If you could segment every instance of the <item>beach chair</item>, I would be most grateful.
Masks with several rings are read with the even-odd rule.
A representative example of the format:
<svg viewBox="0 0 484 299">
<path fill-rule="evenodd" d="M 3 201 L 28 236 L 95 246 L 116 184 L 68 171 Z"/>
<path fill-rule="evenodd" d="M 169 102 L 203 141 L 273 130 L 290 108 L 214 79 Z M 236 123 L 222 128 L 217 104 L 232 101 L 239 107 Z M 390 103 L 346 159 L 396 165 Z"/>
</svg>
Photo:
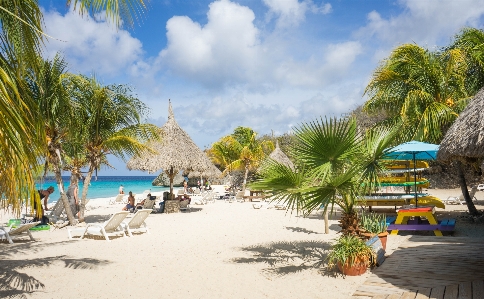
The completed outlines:
<svg viewBox="0 0 484 299">
<path fill-rule="evenodd" d="M 461 195 L 457 197 L 453 196 L 450 196 L 446 199 L 442 200 L 444 203 L 449 204 L 454 204 L 452 203 L 463 205 L 465 202 L 464 196 L 462 193 Z M 477 198 L 475 196 L 475 195 L 477 191 L 478 190 L 476 186 L 473 186 L 469 192 L 470 198 L 476 201 L 477 201 Z"/>
<path fill-rule="evenodd" d="M 141 210 L 142 208 L 143 210 L 147 210 L 150 209 L 151 211 L 156 213 L 157 212 L 155 208 L 154 209 L 155 202 L 157 198 L 156 196 L 151 196 L 148 200 L 148 198 L 145 199 L 143 204 L 141 208 L 140 210 L 138 207 L 135 211 L 136 212 Z"/>
<path fill-rule="evenodd" d="M 59 198 L 55 204 L 54 207 L 49 210 L 50 212 L 46 215 L 49 219 L 49 222 L 57 222 L 61 217 L 64 212 L 64 206 L 61 198 Z"/>
<path fill-rule="evenodd" d="M 128 221 L 130 222 L 122 221 L 121 225 L 126 233 L 131 237 L 132 236 L 132 232 L 141 232 L 143 229 L 146 233 L 150 234 L 147 226 L 145 222 L 146 218 L 151 214 L 152 210 L 153 209 L 142 209 L 137 211 L 135 215 Z"/>
<path fill-rule="evenodd" d="M 245 191 L 238 191 L 235 196 L 235 201 L 237 202 L 241 202 L 241 203 L 245 202 L 244 195 L 245 195 Z"/>
<path fill-rule="evenodd" d="M 0 227 L 0 235 L 3 240 L 4 236 L 10 244 L 13 244 L 13 239 L 20 237 L 24 235 L 28 235 L 32 241 L 35 241 L 30 231 L 31 228 L 39 224 L 40 222 L 41 221 L 37 222 L 33 222 L 24 224 L 12 229 L 13 223 L 8 227 Z"/>
<path fill-rule="evenodd" d="M 116 213 L 112 215 L 110 219 L 103 223 L 91 223 L 87 224 L 85 228 L 81 227 L 71 228 L 67 229 L 69 240 L 72 240 L 72 233 L 82 233 L 81 240 L 87 235 L 100 235 L 104 236 L 107 241 L 110 241 L 108 236 L 119 235 L 120 233 L 124 237 L 126 236 L 122 227 L 121 222 L 126 218 L 129 213 L 128 211 L 122 211 Z"/>
<path fill-rule="evenodd" d="M 191 211 L 189 201 L 190 200 L 184 200 L 180 201 L 180 211 L 187 211 L 187 209 L 190 213 Z"/>
<path fill-rule="evenodd" d="M 124 200 L 124 194 L 118 194 L 114 199 L 110 200 L 109 204 L 124 203 L 125 203 Z"/>
</svg>

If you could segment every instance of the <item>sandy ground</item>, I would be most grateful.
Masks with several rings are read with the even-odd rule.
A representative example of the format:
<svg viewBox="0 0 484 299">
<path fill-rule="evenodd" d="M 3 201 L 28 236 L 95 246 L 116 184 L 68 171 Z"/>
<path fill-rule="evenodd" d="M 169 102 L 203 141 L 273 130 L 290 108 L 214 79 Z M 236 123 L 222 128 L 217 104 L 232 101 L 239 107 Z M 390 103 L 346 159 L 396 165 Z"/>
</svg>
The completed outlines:
<svg viewBox="0 0 484 299">
<path fill-rule="evenodd" d="M 119 237 L 108 242 L 100 238 L 91 238 L 83 240 L 68 240 L 66 228 L 33 232 L 36 242 L 30 242 L 28 238 L 18 239 L 12 245 L 0 241 L 0 298 L 198 298 L 350 298 L 356 288 L 364 282 L 371 272 L 357 277 L 344 277 L 320 264 L 325 258 L 331 243 L 337 237 L 339 213 L 330 217 L 330 234 L 324 234 L 324 223 L 319 214 L 304 218 L 283 210 L 269 209 L 253 209 L 252 203 L 227 203 L 220 200 L 207 205 L 192 205 L 191 213 L 161 214 L 151 214 L 146 222 L 150 230 L 149 234 L 144 233 L 125 238 Z M 438 208 L 438 215 L 449 214 L 458 218 L 455 236 L 484 237 L 483 225 L 472 224 L 458 217 L 465 214 L 466 205 L 449 205 L 445 211 Z M 112 213 L 121 210 L 122 204 L 107 206 L 103 202 L 92 200 L 86 219 L 87 223 L 107 220 Z M 387 253 L 391 254 L 409 235 L 389 236 Z M 460 189 L 440 190 L 428 189 L 430 194 L 443 198 L 460 194 Z M 484 203 L 484 192 L 477 192 L 479 210 Z M 377 209 L 391 213 L 392 209 Z M 5 221 L 5 215 L 1 215 L 0 221 Z"/>
</svg>

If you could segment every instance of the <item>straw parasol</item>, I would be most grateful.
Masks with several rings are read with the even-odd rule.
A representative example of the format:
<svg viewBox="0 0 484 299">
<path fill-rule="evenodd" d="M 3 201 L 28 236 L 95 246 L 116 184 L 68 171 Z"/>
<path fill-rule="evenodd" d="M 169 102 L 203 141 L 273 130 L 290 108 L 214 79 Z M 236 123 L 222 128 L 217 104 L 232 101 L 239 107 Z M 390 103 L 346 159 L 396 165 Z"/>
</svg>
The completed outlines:
<svg viewBox="0 0 484 299">
<path fill-rule="evenodd" d="M 460 184 L 470 213 L 475 214 L 478 212 L 468 194 L 467 185 L 462 167 L 461 162 L 475 163 L 481 160 L 484 156 L 484 87 L 474 97 L 452 125 L 447 132 L 442 141 L 438 152 L 437 159 L 441 161 L 447 161 L 456 160 L 460 179 Z"/>
<path fill-rule="evenodd" d="M 157 153 L 151 153 L 147 151 L 140 155 L 132 158 L 127 164 L 128 170 L 140 170 L 152 173 L 162 170 L 166 173 L 170 180 L 170 193 L 173 194 L 173 179 L 179 171 L 198 171 L 202 172 L 208 170 L 213 165 L 206 155 L 202 151 L 192 140 L 189 136 L 177 123 L 174 116 L 170 100 L 169 99 L 168 116 L 168 121 L 161 127 L 162 135 L 162 140 L 148 144 Z"/>
<path fill-rule="evenodd" d="M 455 159 L 466 160 L 480 158 L 484 157 L 484 87 L 476 95 L 448 130 L 443 140 L 442 140 L 438 154 L 438 159 L 444 161 L 449 161 Z"/>
<path fill-rule="evenodd" d="M 276 140 L 276 146 L 274 150 L 268 157 L 292 169 L 293 170 L 295 169 L 294 166 L 293 162 L 289 159 L 285 153 L 280 149 L 278 140 Z"/>
</svg>

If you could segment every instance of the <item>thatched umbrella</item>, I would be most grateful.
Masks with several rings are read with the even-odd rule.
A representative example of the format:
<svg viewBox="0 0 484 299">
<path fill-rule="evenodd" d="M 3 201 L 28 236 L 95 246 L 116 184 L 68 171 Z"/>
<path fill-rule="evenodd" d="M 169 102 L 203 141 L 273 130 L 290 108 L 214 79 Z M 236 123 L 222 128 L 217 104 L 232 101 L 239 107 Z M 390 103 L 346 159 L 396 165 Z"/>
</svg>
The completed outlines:
<svg viewBox="0 0 484 299">
<path fill-rule="evenodd" d="M 222 177 L 222 173 L 213 163 L 209 163 L 211 164 L 208 169 L 207 169 L 203 171 L 191 171 L 188 173 L 188 177 L 190 178 L 194 178 L 198 177 L 203 178 L 201 177 L 212 178 L 220 178 Z"/>
<path fill-rule="evenodd" d="M 270 158 L 284 165 L 285 165 L 293 170 L 295 169 L 293 162 L 289 159 L 287 155 L 280 149 L 278 140 L 276 140 L 276 146 L 272 153 L 269 155 L 269 159 Z"/>
<path fill-rule="evenodd" d="M 455 160 L 457 164 L 460 181 L 460 185 L 470 213 L 474 215 L 479 214 L 473 203 L 469 195 L 462 165 L 462 162 L 474 164 L 479 161 L 484 157 L 484 87 L 475 96 L 449 129 L 441 142 L 437 157 L 441 161 L 448 161 Z"/>
<path fill-rule="evenodd" d="M 202 172 L 208 170 L 213 165 L 206 155 L 202 151 L 191 139 L 187 133 L 179 126 L 175 120 L 170 100 L 169 102 L 168 121 L 161 127 L 162 135 L 162 141 L 154 142 L 149 145 L 156 153 L 145 152 L 139 156 L 132 158 L 127 164 L 128 169 L 133 170 L 141 170 L 153 173 L 162 169 L 170 179 L 170 194 L 173 194 L 173 179 L 179 171 L 198 171 Z"/>
</svg>

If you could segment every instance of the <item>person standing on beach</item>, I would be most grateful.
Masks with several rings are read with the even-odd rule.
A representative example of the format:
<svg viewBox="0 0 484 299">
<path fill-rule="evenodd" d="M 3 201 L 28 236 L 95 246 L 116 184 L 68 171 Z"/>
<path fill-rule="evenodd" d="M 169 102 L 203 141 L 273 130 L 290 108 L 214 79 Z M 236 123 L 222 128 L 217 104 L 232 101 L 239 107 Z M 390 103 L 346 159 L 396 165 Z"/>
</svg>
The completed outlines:
<svg viewBox="0 0 484 299">
<path fill-rule="evenodd" d="M 75 215 L 77 214 L 79 210 L 78 207 L 78 187 L 77 183 L 72 183 L 72 181 L 68 188 L 66 194 L 67 197 L 71 208 L 72 213 Z"/>
<path fill-rule="evenodd" d="M 47 204 L 50 193 L 51 195 L 54 191 L 54 187 L 53 186 L 49 186 L 46 190 L 38 190 L 40 197 L 41 201 L 44 200 L 44 209 L 42 206 L 42 202 L 38 205 L 36 201 L 34 201 L 34 209 L 39 213 L 38 209 L 40 209 L 41 218 L 37 217 L 37 212 L 33 220 L 36 221 L 41 221 L 41 225 L 47 224 L 49 221 L 48 217 L 44 216 L 44 211 L 48 211 L 49 210 Z"/>
<path fill-rule="evenodd" d="M 119 194 L 124 194 L 124 190 L 122 189 L 124 189 L 123 185 L 120 185 L 119 190 Z"/>
<path fill-rule="evenodd" d="M 184 194 L 187 194 L 188 192 L 188 185 L 186 180 L 184 179 L 183 185 L 184 189 Z"/>
</svg>

